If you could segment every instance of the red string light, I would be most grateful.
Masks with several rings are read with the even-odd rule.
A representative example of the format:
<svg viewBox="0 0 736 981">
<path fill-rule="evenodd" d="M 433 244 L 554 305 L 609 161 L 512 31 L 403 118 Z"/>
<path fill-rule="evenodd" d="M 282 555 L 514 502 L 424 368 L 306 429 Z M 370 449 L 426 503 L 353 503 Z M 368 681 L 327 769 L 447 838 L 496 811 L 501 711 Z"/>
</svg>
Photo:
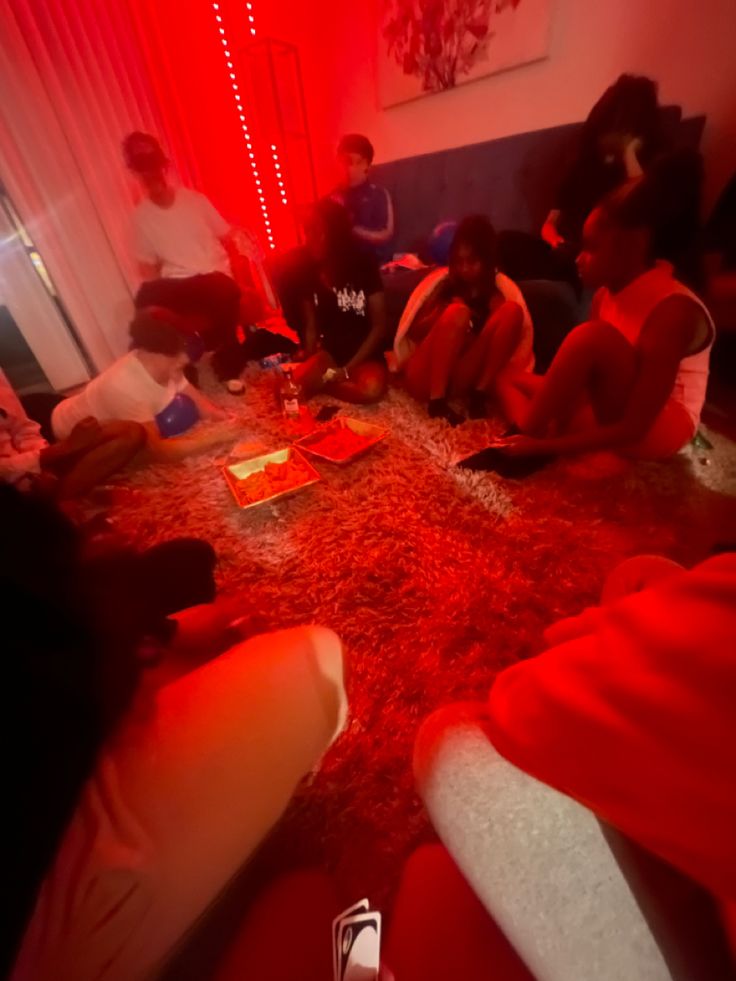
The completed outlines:
<svg viewBox="0 0 736 981">
<path fill-rule="evenodd" d="M 220 3 L 213 2 L 212 7 L 221 43 L 223 47 L 223 52 L 240 124 L 262 214 L 263 222 L 270 249 L 275 249 L 275 241 L 271 225 L 270 217 L 264 194 L 252 141 L 242 100 L 237 82 L 237 76 L 229 43 L 220 10 Z M 256 32 L 252 3 L 246 2 L 251 36 L 255 36 Z M 282 193 L 282 200 L 286 200 Z"/>
</svg>

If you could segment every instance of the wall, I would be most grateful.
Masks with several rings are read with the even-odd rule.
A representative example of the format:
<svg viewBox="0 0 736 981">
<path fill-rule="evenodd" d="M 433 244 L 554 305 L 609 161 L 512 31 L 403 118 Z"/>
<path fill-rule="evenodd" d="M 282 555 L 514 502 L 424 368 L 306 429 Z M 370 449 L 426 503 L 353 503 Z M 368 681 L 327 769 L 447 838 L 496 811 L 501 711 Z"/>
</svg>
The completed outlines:
<svg viewBox="0 0 736 981">
<path fill-rule="evenodd" d="M 288 32 L 300 45 L 320 180 L 325 188 L 333 178 L 331 158 L 335 141 L 341 131 L 360 130 L 369 133 L 382 160 L 394 159 L 583 119 L 599 94 L 623 71 L 645 73 L 659 80 L 662 102 L 682 104 L 686 114 L 705 113 L 709 116 L 704 145 L 708 170 L 708 199 L 736 167 L 736 61 L 733 56 L 733 39 L 736 34 L 736 1 L 728 0 L 555 0 L 549 59 L 384 111 L 377 105 L 376 64 L 377 23 L 380 0 L 350 3 L 325 0 L 316 7 L 288 0 L 270 4 L 260 0 L 263 26 L 283 35 Z"/>
</svg>

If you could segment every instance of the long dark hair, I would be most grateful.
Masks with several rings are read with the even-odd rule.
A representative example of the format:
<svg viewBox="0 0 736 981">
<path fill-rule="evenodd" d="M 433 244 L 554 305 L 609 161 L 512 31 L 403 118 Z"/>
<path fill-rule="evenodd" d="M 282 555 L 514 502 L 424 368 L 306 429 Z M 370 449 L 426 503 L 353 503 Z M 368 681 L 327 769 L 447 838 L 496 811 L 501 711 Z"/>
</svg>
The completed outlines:
<svg viewBox="0 0 736 981">
<path fill-rule="evenodd" d="M 463 285 L 457 283 L 452 271 L 454 260 L 460 247 L 464 246 L 480 260 L 485 274 L 480 284 L 480 296 L 488 302 L 496 291 L 495 278 L 497 263 L 497 235 L 489 218 L 484 215 L 477 214 L 467 216 L 461 220 L 454 235 L 449 254 L 450 272 L 443 291 L 445 295 L 456 294 L 463 289 Z"/>
<path fill-rule="evenodd" d="M 11 740 L 5 739 L 6 810 L 10 810 L 10 826 L 3 835 L 3 868 L 9 887 L 3 892 L 9 900 L 2 912 L 1 977 L 9 967 L 42 880 L 50 864 L 101 745 L 131 701 L 139 678 L 137 664 L 127 631 L 111 632 L 104 638 L 93 613 L 95 584 L 87 580 L 81 558 L 81 540 L 75 528 L 51 505 L 0 484 L 0 594 L 3 600 L 4 672 L 2 711 Z"/>
<path fill-rule="evenodd" d="M 641 178 L 628 182 L 607 195 L 599 205 L 607 219 L 624 228 L 644 228 L 650 232 L 650 253 L 652 259 L 664 259 L 672 263 L 678 277 L 697 290 L 701 285 L 702 275 L 699 245 L 701 222 L 701 208 L 704 173 L 702 157 L 696 150 L 680 150 L 658 158 Z"/>
<path fill-rule="evenodd" d="M 648 160 L 662 148 L 662 135 L 657 83 L 647 77 L 623 74 L 603 94 L 591 110 L 583 126 L 580 139 L 580 157 L 590 162 L 600 162 L 599 140 L 608 133 L 629 133 L 642 141 L 641 159 Z"/>
</svg>

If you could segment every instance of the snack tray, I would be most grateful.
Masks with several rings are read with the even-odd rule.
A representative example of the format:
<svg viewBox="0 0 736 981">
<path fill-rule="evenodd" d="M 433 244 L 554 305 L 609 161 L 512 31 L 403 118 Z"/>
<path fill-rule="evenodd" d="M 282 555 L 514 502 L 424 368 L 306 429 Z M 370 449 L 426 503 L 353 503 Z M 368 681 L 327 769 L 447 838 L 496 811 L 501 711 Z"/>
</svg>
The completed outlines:
<svg viewBox="0 0 736 981">
<path fill-rule="evenodd" d="M 222 468 L 223 474 L 237 504 L 243 511 L 278 500 L 310 486 L 320 480 L 320 475 L 316 470 L 295 447 L 289 447 L 246 460 L 231 464 Z M 246 478 L 252 474 L 264 470 L 268 463 L 283 464 L 290 459 L 297 459 L 307 473 L 307 477 L 304 481 L 268 497 L 246 504 L 240 504 L 237 492 L 238 481 Z"/>
<path fill-rule="evenodd" d="M 341 465 L 349 463 L 363 454 L 382 440 L 389 434 L 389 430 L 361 420 L 344 417 L 338 417 L 322 427 L 296 441 L 294 445 L 304 452 L 324 461 Z M 365 437 L 366 443 L 348 456 L 336 457 L 320 451 L 319 444 L 325 433 L 337 426 L 351 429 L 357 435 Z"/>
</svg>

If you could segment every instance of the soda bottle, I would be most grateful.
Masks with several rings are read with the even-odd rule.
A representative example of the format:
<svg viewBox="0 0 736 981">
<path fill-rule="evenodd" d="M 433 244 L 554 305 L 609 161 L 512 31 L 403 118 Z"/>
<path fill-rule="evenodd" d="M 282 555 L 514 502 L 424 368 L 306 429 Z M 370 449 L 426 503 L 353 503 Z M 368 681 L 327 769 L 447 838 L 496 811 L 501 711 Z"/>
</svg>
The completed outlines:
<svg viewBox="0 0 736 981">
<path fill-rule="evenodd" d="M 293 378 L 292 370 L 288 369 L 284 371 L 284 379 L 281 386 L 281 402 L 283 414 L 287 420 L 296 421 L 300 419 L 301 412 L 300 399 L 300 388 Z"/>
</svg>

